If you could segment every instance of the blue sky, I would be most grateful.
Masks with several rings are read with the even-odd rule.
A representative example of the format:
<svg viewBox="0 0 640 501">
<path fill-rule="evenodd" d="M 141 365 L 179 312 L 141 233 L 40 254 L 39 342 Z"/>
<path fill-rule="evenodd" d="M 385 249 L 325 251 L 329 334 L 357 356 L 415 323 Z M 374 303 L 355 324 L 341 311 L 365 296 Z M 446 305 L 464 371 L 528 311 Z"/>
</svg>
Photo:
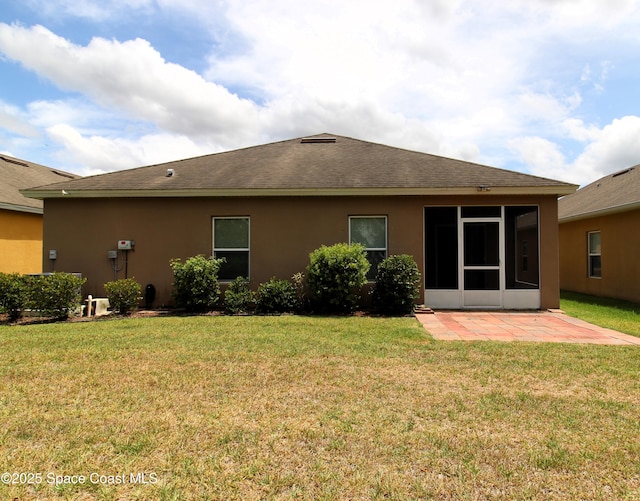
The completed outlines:
<svg viewBox="0 0 640 501">
<path fill-rule="evenodd" d="M 318 0 L 310 3 L 297 0 L 0 0 L 0 153 L 86 175 L 195 156 L 316 133 L 328 132 L 583 184 L 640 162 L 640 0 L 509 0 L 395 0 Z"/>
</svg>

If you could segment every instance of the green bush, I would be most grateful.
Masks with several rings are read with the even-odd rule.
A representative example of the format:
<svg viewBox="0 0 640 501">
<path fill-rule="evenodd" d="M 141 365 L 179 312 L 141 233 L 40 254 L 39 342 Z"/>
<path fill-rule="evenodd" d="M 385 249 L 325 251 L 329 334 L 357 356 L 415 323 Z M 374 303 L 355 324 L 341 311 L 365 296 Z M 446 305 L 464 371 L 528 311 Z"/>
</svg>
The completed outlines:
<svg viewBox="0 0 640 501">
<path fill-rule="evenodd" d="M 344 313 L 353 311 L 357 305 L 362 287 L 367 281 L 366 277 L 370 266 L 363 246 L 359 244 L 350 245 L 345 243 L 341 243 L 330 246 L 323 246 L 310 253 L 310 263 L 307 268 L 307 281 L 314 305 L 319 311 L 329 313 Z"/>
<path fill-rule="evenodd" d="M 173 271 L 174 279 L 172 295 L 176 306 L 183 308 L 189 312 L 203 312 L 210 311 L 217 304 L 220 294 L 220 290 L 218 278 L 218 272 L 225 259 L 207 258 L 201 254 L 187 259 L 183 264 L 180 259 L 174 259 L 169 262 Z"/>
<path fill-rule="evenodd" d="M 420 274 L 416 263 L 412 256 L 406 254 L 402 255 L 393 255 L 386 258 L 379 264 L 372 293 L 372 304 L 374 309 L 382 314 L 401 315 L 412 313 L 414 306 L 414 301 L 419 295 Z"/>
<path fill-rule="evenodd" d="M 16 273 L 10 274 L 0 273 L 0 313 L 6 313 L 12 322 L 20 318 L 28 300 L 28 292 L 24 277 Z"/>
<path fill-rule="evenodd" d="M 41 315 L 58 318 L 64 318 L 68 317 L 69 313 L 79 308 L 82 300 L 82 286 L 86 280 L 70 273 L 57 272 L 50 275 L 39 276 L 26 276 L 26 280 L 29 290 L 29 295 L 28 308 L 39 311 Z"/>
<path fill-rule="evenodd" d="M 225 308 L 227 312 L 233 314 L 246 313 L 254 301 L 254 293 L 249 288 L 249 280 L 239 275 L 229 286 L 224 295 L 225 299 Z"/>
<path fill-rule="evenodd" d="M 110 306 L 113 310 L 121 314 L 125 315 L 137 309 L 139 303 L 142 299 L 142 289 L 140 284 L 132 277 L 127 279 L 121 279 L 105 283 L 104 286 Z"/>
<path fill-rule="evenodd" d="M 284 279 L 277 279 L 273 277 L 268 282 L 260 284 L 257 292 L 256 311 L 259 313 L 268 314 L 292 312 L 297 309 L 297 296 L 296 289 L 292 283 Z"/>
</svg>

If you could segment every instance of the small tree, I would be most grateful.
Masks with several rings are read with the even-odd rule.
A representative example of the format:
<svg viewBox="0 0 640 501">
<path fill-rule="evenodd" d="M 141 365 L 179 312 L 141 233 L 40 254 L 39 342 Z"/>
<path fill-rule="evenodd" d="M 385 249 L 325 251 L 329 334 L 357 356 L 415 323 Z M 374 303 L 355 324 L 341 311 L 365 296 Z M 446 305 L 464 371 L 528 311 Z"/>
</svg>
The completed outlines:
<svg viewBox="0 0 640 501">
<path fill-rule="evenodd" d="M 17 320 L 21 317 L 23 309 L 25 309 L 28 298 L 27 287 L 24 278 L 20 275 L 16 273 L 10 274 L 0 273 L 0 313 L 6 313 L 11 321 Z"/>
<path fill-rule="evenodd" d="M 232 314 L 246 313 L 253 302 L 255 297 L 254 293 L 249 288 L 249 281 L 247 278 L 239 276 L 230 284 L 224 295 L 225 299 L 225 309 Z"/>
<path fill-rule="evenodd" d="M 370 266 L 363 246 L 359 244 L 350 245 L 345 243 L 341 243 L 330 246 L 323 246 L 310 253 L 310 263 L 307 268 L 307 278 L 309 289 L 316 307 L 321 311 L 329 313 L 346 313 L 354 310 L 360 297 L 361 288 L 367 281 L 366 277 Z"/>
<path fill-rule="evenodd" d="M 225 259 L 207 258 L 201 254 L 187 259 L 183 264 L 180 259 L 174 259 L 169 262 L 173 271 L 174 279 L 172 295 L 174 299 L 176 306 L 185 308 L 189 312 L 205 312 L 210 310 L 217 304 L 220 294 L 220 289 L 218 279 L 218 272 Z"/>
<path fill-rule="evenodd" d="M 110 306 L 119 313 L 125 315 L 137 309 L 139 303 L 142 299 L 142 289 L 140 284 L 133 278 L 128 278 L 105 283 L 104 286 Z"/>
<path fill-rule="evenodd" d="M 260 284 L 258 288 L 256 307 L 257 312 L 267 314 L 293 312 L 297 307 L 297 296 L 296 289 L 292 283 L 284 279 L 277 279 L 273 277 L 268 282 Z"/>
<path fill-rule="evenodd" d="M 372 293 L 373 308 L 377 311 L 384 314 L 401 315 L 408 314 L 413 311 L 415 299 L 419 296 L 419 290 L 420 274 L 416 263 L 412 256 L 405 254 L 403 255 L 393 255 L 386 258 L 379 264 Z"/>
</svg>

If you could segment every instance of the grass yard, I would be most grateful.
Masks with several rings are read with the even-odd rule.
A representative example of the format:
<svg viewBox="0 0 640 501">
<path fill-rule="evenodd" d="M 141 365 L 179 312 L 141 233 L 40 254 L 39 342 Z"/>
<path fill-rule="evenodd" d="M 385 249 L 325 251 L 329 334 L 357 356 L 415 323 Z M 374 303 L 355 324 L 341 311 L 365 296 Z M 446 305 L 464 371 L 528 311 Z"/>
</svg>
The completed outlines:
<svg viewBox="0 0 640 501">
<path fill-rule="evenodd" d="M 574 292 L 561 291 L 561 307 L 567 314 L 597 325 L 640 337 L 640 304 L 611 298 L 598 297 Z"/>
<path fill-rule="evenodd" d="M 0 472 L 5 472 L 0 489 L 1 499 L 191 500 L 196 499 L 376 499 L 495 500 L 640 499 L 640 350 L 634 347 L 484 342 L 434 342 L 414 319 L 196 316 L 0 327 Z"/>
</svg>

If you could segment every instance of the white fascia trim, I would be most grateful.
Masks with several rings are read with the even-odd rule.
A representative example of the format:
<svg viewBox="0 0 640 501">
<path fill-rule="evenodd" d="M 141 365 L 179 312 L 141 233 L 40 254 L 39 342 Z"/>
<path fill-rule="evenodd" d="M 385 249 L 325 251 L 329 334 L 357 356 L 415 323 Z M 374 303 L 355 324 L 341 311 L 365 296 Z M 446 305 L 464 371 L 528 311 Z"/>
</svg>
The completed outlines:
<svg viewBox="0 0 640 501">
<path fill-rule="evenodd" d="M 19 205 L 4 203 L 0 202 L 0 209 L 13 211 L 20 212 L 38 214 L 43 214 L 43 209 L 41 208 L 27 206 Z"/>
<path fill-rule="evenodd" d="M 474 195 L 479 197 L 495 195 L 551 195 L 560 196 L 573 193 L 572 187 L 554 186 L 542 186 L 540 187 L 492 187 L 487 191 L 479 191 L 477 187 L 427 188 L 312 188 L 287 189 L 275 188 L 253 189 L 199 189 L 155 190 L 74 190 L 70 188 L 63 193 L 59 190 L 46 191 L 42 190 L 25 190 L 21 192 L 24 196 L 37 199 L 60 198 L 178 198 L 201 197 L 249 197 L 272 196 L 386 196 L 455 195 Z"/>
<path fill-rule="evenodd" d="M 640 201 L 631 203 L 588 212 L 572 216 L 564 217 L 559 219 L 560 224 L 596 217 L 606 216 L 638 209 L 640 209 Z"/>
</svg>

